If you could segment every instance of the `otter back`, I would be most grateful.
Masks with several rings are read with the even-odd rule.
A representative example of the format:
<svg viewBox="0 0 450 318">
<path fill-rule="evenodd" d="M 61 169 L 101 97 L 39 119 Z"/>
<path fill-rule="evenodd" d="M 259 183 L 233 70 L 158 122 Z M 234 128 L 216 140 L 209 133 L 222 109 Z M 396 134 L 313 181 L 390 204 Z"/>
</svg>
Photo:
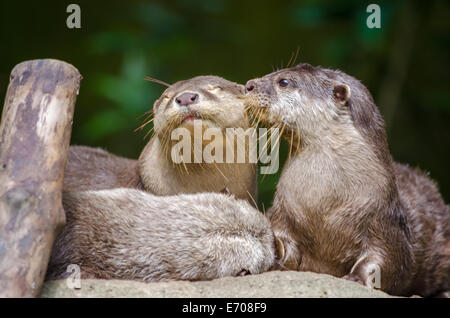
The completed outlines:
<svg viewBox="0 0 450 318">
<path fill-rule="evenodd" d="M 67 224 L 56 240 L 47 272 L 47 280 L 68 277 L 67 267 L 71 264 L 79 265 L 83 278 L 130 279 L 143 281 L 186 280 L 206 280 L 226 276 L 234 276 L 246 274 L 254 274 L 266 271 L 273 266 L 275 258 L 275 246 L 273 234 L 268 220 L 248 203 L 225 194 L 213 193 L 159 197 L 135 189 L 116 189 L 111 190 L 76 192 L 64 192 L 63 203 L 67 218 Z"/>
</svg>

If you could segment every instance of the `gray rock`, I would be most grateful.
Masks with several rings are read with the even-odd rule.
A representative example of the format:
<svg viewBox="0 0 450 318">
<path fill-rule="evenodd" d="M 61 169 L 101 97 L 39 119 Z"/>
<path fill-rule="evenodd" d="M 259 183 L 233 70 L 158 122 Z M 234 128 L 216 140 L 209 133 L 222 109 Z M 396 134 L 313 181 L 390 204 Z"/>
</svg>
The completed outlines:
<svg viewBox="0 0 450 318">
<path fill-rule="evenodd" d="M 326 275 L 308 272 L 280 271 L 274 271 L 256 275 L 252 275 L 241 277 L 229 277 L 208 281 L 197 282 L 177 281 L 150 283 L 122 280 L 105 280 L 89 279 L 81 280 L 81 289 L 69 289 L 66 280 L 50 281 L 45 283 L 40 297 L 153 297 L 158 298 L 163 297 L 198 298 L 209 297 L 214 298 L 218 297 L 229 298 L 245 298 L 249 297 L 260 298 L 278 297 L 282 298 L 295 297 L 366 297 L 370 298 L 377 297 L 392 297 L 386 293 L 368 288 L 356 283 Z"/>
</svg>

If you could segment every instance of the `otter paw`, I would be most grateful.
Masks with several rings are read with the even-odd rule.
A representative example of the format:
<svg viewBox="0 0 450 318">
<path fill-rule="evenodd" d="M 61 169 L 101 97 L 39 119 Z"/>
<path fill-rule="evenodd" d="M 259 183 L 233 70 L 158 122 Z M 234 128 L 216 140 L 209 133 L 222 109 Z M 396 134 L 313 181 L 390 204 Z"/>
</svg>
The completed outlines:
<svg viewBox="0 0 450 318">
<path fill-rule="evenodd" d="M 366 285 L 363 279 L 357 275 L 353 274 L 348 274 L 342 277 L 342 278 L 347 280 L 359 283 L 363 285 Z"/>
</svg>

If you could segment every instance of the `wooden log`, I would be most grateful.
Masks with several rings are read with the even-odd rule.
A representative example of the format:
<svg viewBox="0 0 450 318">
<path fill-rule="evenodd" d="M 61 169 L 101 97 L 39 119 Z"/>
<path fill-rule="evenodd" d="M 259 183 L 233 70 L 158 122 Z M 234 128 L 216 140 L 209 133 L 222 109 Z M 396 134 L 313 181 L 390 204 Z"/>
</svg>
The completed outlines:
<svg viewBox="0 0 450 318">
<path fill-rule="evenodd" d="M 71 65 L 61 61 L 48 59 L 27 61 L 17 65 L 12 71 L 3 109 L 2 120 L 0 124 L 0 297 L 38 297 L 44 279 L 52 247 L 55 239 L 65 222 L 65 217 L 61 202 L 63 177 L 69 146 L 74 107 L 80 84 L 81 76 L 77 69 Z"/>
</svg>

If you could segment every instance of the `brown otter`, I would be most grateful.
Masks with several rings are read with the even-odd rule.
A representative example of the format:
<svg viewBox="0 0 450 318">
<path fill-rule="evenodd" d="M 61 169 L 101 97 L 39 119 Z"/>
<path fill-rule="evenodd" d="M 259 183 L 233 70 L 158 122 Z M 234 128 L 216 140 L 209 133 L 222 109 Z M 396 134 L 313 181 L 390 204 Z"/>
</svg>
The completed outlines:
<svg viewBox="0 0 450 318">
<path fill-rule="evenodd" d="M 107 189 L 121 187 L 138 188 L 157 195 L 172 195 L 181 193 L 218 192 L 227 187 L 237 198 L 245 198 L 252 202 L 256 201 L 257 192 L 255 164 L 249 163 L 173 163 L 170 151 L 171 134 L 174 129 L 180 127 L 193 130 L 194 120 L 201 120 L 202 128 L 218 128 L 225 134 L 225 128 L 240 128 L 245 129 L 249 126 L 243 99 L 244 86 L 226 80 L 216 76 L 200 76 L 191 79 L 178 82 L 168 87 L 154 104 L 154 135 L 143 150 L 138 160 L 132 160 L 113 155 L 101 149 L 79 146 L 70 147 L 64 180 L 64 190 L 74 191 Z"/>
<path fill-rule="evenodd" d="M 69 274 L 67 270 L 70 264 L 80 265 L 81 278 L 126 279 L 140 280 L 145 282 L 171 280 L 207 280 L 227 276 L 234 276 L 264 272 L 273 266 L 275 259 L 275 243 L 269 220 L 247 202 L 225 194 L 211 193 L 189 194 L 163 197 L 154 195 L 135 189 L 120 188 L 111 190 L 64 192 L 63 205 L 67 219 L 67 224 L 57 238 L 53 250 L 47 273 L 47 279 L 66 278 Z"/>
<path fill-rule="evenodd" d="M 379 274 L 379 287 L 389 293 L 399 295 L 417 294 L 427 296 L 445 293 L 450 287 L 450 209 L 444 202 L 434 181 L 418 170 L 393 162 L 388 147 L 383 119 L 368 90 L 356 79 L 342 72 L 301 64 L 294 67 L 281 70 L 250 81 L 246 85 L 249 111 L 266 124 L 280 126 L 294 153 L 283 169 L 269 214 L 275 235 L 282 240 L 285 250 L 282 262 L 289 269 L 327 273 L 372 286 L 373 280 Z"/>
</svg>

